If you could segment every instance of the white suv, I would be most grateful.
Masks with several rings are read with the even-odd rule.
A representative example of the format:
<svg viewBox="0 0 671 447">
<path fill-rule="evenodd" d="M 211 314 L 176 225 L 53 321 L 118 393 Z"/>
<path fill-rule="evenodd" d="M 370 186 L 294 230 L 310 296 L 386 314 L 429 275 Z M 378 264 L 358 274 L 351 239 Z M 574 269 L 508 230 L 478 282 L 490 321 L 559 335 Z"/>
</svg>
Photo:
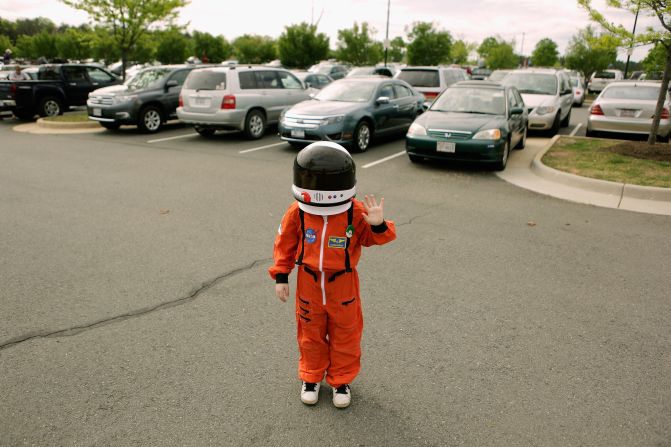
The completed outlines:
<svg viewBox="0 0 671 447">
<path fill-rule="evenodd" d="M 609 83 L 616 81 L 623 80 L 624 76 L 621 70 L 616 70 L 612 69 L 610 70 L 604 70 L 599 72 L 595 72 L 592 76 L 588 84 L 588 92 L 591 93 L 595 92 L 598 93 L 602 91 Z"/>
<path fill-rule="evenodd" d="M 465 70 L 455 67 L 426 66 L 422 67 L 418 66 L 412 67 L 403 67 L 394 77 L 405 81 L 411 85 L 416 90 L 424 95 L 425 99 L 424 107 L 428 108 L 436 97 L 444 90 L 448 87 L 458 82 L 468 80 L 468 76 Z"/>
<path fill-rule="evenodd" d="M 228 67 L 213 67 L 193 70 L 187 78 L 181 91 L 177 115 L 182 122 L 193 125 L 198 133 L 205 136 L 211 135 L 218 129 L 243 131 L 249 139 L 260 139 L 264 134 L 267 126 L 278 122 L 281 112 L 292 105 L 310 98 L 308 89 L 295 75 L 284 69 L 256 66 L 230 66 Z"/>
</svg>

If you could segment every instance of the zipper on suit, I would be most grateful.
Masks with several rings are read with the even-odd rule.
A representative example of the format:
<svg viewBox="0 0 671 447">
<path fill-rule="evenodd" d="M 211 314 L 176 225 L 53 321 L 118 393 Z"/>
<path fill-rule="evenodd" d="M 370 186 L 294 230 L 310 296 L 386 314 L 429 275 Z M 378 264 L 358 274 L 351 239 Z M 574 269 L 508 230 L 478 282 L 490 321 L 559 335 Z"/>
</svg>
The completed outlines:
<svg viewBox="0 0 671 447">
<path fill-rule="evenodd" d="M 325 307 L 326 303 L 325 286 L 323 269 L 324 249 L 324 244 L 325 238 L 328 222 L 328 216 L 323 216 L 324 223 L 322 229 L 320 251 L 319 263 L 320 277 L 320 282 L 323 301 L 322 303 Z"/>
</svg>

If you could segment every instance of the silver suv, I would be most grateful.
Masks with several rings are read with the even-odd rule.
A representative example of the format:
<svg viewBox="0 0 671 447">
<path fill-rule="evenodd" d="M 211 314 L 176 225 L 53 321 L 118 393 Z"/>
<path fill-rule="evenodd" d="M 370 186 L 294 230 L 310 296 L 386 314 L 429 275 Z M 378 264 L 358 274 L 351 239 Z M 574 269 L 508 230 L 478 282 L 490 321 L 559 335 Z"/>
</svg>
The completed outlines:
<svg viewBox="0 0 671 447">
<path fill-rule="evenodd" d="M 193 70 L 187 78 L 181 92 L 177 115 L 182 122 L 194 125 L 196 131 L 203 136 L 212 135 L 218 129 L 243 131 L 249 139 L 258 139 L 263 136 L 268 125 L 277 123 L 283 110 L 299 102 L 309 99 L 309 90 L 296 76 L 284 69 L 256 66 L 230 66 L 228 67 L 213 67 Z"/>
<path fill-rule="evenodd" d="M 553 69 L 522 69 L 511 71 L 501 82 L 507 85 L 515 86 L 521 94 L 529 113 L 529 130 L 549 130 L 552 135 L 556 134 L 561 126 L 566 128 L 569 124 L 574 97 L 569 75 L 564 71 Z"/>
</svg>

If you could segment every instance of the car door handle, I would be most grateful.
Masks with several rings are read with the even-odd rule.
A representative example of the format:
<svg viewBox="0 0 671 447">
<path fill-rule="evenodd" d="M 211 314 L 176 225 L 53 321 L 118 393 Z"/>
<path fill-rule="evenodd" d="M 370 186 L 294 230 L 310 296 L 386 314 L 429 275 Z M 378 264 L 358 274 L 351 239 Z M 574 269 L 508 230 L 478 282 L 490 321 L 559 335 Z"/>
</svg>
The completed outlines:
<svg viewBox="0 0 671 447">
<path fill-rule="evenodd" d="M 77 86 L 77 83 L 75 83 L 71 82 L 71 83 L 68 84 L 72 86 Z"/>
<path fill-rule="evenodd" d="M 92 85 L 96 86 L 100 85 L 97 83 L 92 83 Z"/>
</svg>

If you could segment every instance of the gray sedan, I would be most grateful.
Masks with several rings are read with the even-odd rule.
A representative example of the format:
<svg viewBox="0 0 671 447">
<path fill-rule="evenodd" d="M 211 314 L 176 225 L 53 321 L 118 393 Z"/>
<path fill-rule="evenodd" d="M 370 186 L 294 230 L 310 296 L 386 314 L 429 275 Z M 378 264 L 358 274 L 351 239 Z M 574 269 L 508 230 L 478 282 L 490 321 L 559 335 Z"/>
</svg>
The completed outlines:
<svg viewBox="0 0 671 447">
<path fill-rule="evenodd" d="M 620 133 L 648 135 L 651 130 L 653 118 L 661 84 L 656 82 L 625 81 L 608 84 L 594 102 L 590 110 L 586 132 L 586 136 L 595 136 L 599 133 Z M 669 119 L 669 96 L 667 93 L 657 135 L 661 141 L 668 142 L 671 129 L 671 123 Z"/>
<path fill-rule="evenodd" d="M 279 130 L 280 137 L 293 145 L 301 146 L 317 140 L 331 141 L 345 145 L 361 152 L 368 149 L 372 136 L 393 133 L 403 134 L 422 110 L 423 96 L 404 81 L 377 77 L 355 77 L 336 81 L 323 89 L 311 100 L 301 102 L 284 111 L 280 117 Z"/>
</svg>

